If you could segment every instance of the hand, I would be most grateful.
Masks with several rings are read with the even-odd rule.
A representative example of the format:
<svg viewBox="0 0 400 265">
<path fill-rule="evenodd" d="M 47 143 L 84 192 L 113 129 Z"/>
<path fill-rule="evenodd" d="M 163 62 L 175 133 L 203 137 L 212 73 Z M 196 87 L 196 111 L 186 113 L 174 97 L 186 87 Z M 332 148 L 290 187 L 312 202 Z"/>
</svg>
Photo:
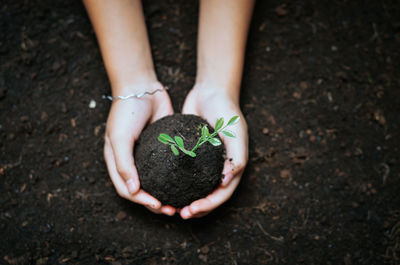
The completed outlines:
<svg viewBox="0 0 400 265">
<path fill-rule="evenodd" d="M 122 197 L 131 201 L 145 206 L 150 210 L 156 213 L 163 213 L 169 215 L 175 215 L 176 209 L 171 206 L 162 206 L 158 200 L 140 188 L 140 184 L 136 167 L 135 168 L 133 153 L 134 144 L 145 126 L 149 122 L 151 123 L 165 116 L 173 114 L 173 110 L 170 99 L 166 91 L 158 92 L 151 96 L 147 95 L 139 99 L 134 98 L 123 100 L 117 100 L 113 101 L 107 122 L 105 138 L 104 155 L 109 174 L 118 194 Z M 162 88 L 161 83 L 154 83 L 145 87 L 147 91 L 151 91 Z"/>
<path fill-rule="evenodd" d="M 228 129 L 236 134 L 236 138 L 231 138 L 227 137 L 222 134 L 219 135 L 225 145 L 227 156 L 222 173 L 224 176 L 222 183 L 218 188 L 205 198 L 193 202 L 180 210 L 181 217 L 185 219 L 196 217 L 201 217 L 207 214 L 228 200 L 231 196 L 238 185 L 248 160 L 248 138 L 247 125 L 240 109 L 238 101 L 229 95 L 226 90 L 215 87 L 205 87 L 203 84 L 202 87 L 196 87 L 190 91 L 185 101 L 182 112 L 185 114 L 192 114 L 197 115 L 205 119 L 209 124 L 214 125 L 218 118 L 223 117 L 226 123 L 234 115 L 239 115 L 241 119 L 236 125 Z"/>
</svg>

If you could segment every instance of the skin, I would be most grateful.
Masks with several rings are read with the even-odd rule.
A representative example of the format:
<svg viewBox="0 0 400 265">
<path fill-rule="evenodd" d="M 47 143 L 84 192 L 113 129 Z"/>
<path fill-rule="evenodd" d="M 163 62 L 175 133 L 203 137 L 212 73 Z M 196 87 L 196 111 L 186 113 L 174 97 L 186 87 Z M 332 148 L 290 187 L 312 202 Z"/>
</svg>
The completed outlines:
<svg viewBox="0 0 400 265">
<path fill-rule="evenodd" d="M 226 121 L 234 115 L 240 115 L 240 122 L 230 128 L 238 137 L 233 139 L 220 135 L 227 152 L 227 157 L 233 159 L 225 161 L 223 172 L 223 182 L 215 191 L 205 198 L 196 201 L 181 209 L 161 204 L 158 200 L 141 189 L 132 151 L 135 143 L 146 124 L 173 113 L 170 98 L 165 91 L 139 99 L 119 100 L 113 101 L 107 122 L 105 139 L 104 154 L 110 176 L 118 194 L 122 197 L 144 206 L 156 213 L 173 215 L 177 212 L 185 219 L 205 216 L 230 198 L 239 183 L 248 159 L 248 139 L 247 126 L 239 105 L 239 99 L 247 34 L 255 0 L 201 0 L 200 7 L 196 83 L 187 96 L 182 110 L 183 114 L 194 114 L 206 119 L 210 124 L 214 124 L 218 117 L 223 117 Z M 155 74 L 143 13 L 141 1 L 137 0 L 100 1 L 94 0 L 83 0 L 96 34 L 112 89 L 113 96 L 150 91 L 162 87 Z"/>
<path fill-rule="evenodd" d="M 141 1 L 135 0 L 101 1 L 93 0 L 83 0 L 96 33 L 100 48 L 112 89 L 113 96 L 120 95 L 125 95 L 162 88 L 156 77 L 145 24 Z M 107 121 L 105 139 L 104 154 L 109 174 L 118 194 L 122 197 L 147 207 L 155 212 L 170 215 L 175 214 L 176 209 L 169 206 L 162 206 L 158 200 L 141 189 L 137 172 L 132 154 L 135 142 L 146 124 L 173 113 L 172 106 L 168 94 L 164 91 L 157 93 L 153 96 L 146 96 L 140 99 L 119 100 L 113 101 Z"/>
</svg>

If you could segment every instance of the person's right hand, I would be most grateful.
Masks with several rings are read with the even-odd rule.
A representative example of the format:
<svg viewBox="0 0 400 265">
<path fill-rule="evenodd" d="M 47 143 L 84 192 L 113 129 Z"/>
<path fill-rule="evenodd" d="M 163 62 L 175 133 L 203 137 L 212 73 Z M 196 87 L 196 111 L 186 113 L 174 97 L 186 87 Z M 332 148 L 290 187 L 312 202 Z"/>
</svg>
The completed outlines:
<svg viewBox="0 0 400 265">
<path fill-rule="evenodd" d="M 145 206 L 150 210 L 156 213 L 163 213 L 169 215 L 175 215 L 176 209 L 171 206 L 162 206 L 158 200 L 140 188 L 140 184 L 137 170 L 134 163 L 133 150 L 135 141 L 137 141 L 140 134 L 148 122 L 151 123 L 165 116 L 173 114 L 173 110 L 170 99 L 166 91 L 158 92 L 153 95 L 147 95 L 139 99 L 133 98 L 122 100 L 117 99 L 113 101 L 107 122 L 105 138 L 104 155 L 109 174 L 118 194 L 122 197 L 131 201 Z M 146 87 L 146 89 L 140 91 L 152 91 L 163 87 L 159 82 Z"/>
</svg>

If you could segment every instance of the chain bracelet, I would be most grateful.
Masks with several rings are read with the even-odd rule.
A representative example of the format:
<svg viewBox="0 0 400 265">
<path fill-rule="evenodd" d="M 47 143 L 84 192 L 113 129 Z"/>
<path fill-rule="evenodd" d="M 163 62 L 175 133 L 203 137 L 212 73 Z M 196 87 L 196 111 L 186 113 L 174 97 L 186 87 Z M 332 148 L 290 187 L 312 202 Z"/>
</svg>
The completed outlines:
<svg viewBox="0 0 400 265">
<path fill-rule="evenodd" d="M 125 96 L 114 96 L 114 97 L 103 95 L 102 97 L 103 99 L 107 99 L 111 101 L 118 99 L 125 100 L 125 99 L 134 98 L 138 98 L 138 99 L 146 95 L 152 95 L 158 92 L 165 91 L 163 90 L 168 90 L 168 87 L 164 87 L 161 89 L 157 89 L 151 92 L 144 92 L 137 94 L 132 94 Z"/>
</svg>

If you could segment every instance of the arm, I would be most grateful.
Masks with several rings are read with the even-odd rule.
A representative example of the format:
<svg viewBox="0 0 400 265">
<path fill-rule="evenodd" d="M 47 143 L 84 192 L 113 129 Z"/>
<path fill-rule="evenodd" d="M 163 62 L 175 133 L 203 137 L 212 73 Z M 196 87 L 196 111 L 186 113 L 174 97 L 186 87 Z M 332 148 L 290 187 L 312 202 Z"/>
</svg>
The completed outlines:
<svg viewBox="0 0 400 265">
<path fill-rule="evenodd" d="M 215 1 L 211 0 L 202 0 L 200 6 L 199 26 L 196 85 L 204 87 L 219 87 L 223 92 L 228 93 L 238 104 L 241 83 L 247 35 L 254 4 L 254 0 L 234 0 L 236 1 L 224 0 Z"/>
<path fill-rule="evenodd" d="M 113 96 L 144 92 L 162 88 L 156 77 L 152 60 L 151 51 L 148 38 L 142 9 L 141 0 L 115 0 L 111 1 L 83 0 L 96 34 L 112 89 Z M 134 144 L 148 121 L 152 122 L 162 117 L 173 113 L 172 107 L 168 94 L 164 91 L 138 99 L 119 100 L 113 101 L 107 122 L 104 151 L 105 159 L 111 179 L 119 195 L 127 199 L 145 206 L 155 212 L 173 215 L 176 210 L 169 206 L 162 206 L 158 200 L 141 189 L 137 171 L 134 163 L 133 152 Z"/>
<path fill-rule="evenodd" d="M 111 1 L 83 0 L 95 31 L 99 44 L 107 72 L 113 91 L 113 95 L 122 95 L 121 93 L 128 92 L 133 93 L 136 91 L 123 91 L 122 88 L 135 84 L 158 82 L 155 74 L 147 32 L 143 14 L 141 1 L 137 0 L 121 0 Z"/>
<path fill-rule="evenodd" d="M 230 198 L 239 183 L 248 159 L 248 139 L 247 126 L 239 105 L 239 99 L 247 34 L 255 0 L 218 0 L 201 0 L 200 6 L 198 46 L 198 58 L 196 84 L 188 95 L 183 108 L 183 112 L 198 115 L 204 118 L 211 124 L 215 124 L 216 119 L 221 116 L 226 120 L 235 115 L 240 115 L 241 119 L 240 123 L 231 129 L 238 137 L 232 140 L 220 134 L 226 148 L 227 156 L 223 171 L 224 178 L 222 183 L 212 194 L 185 207 L 180 212 L 181 216 L 186 219 L 205 215 L 219 206 Z"/>
</svg>

